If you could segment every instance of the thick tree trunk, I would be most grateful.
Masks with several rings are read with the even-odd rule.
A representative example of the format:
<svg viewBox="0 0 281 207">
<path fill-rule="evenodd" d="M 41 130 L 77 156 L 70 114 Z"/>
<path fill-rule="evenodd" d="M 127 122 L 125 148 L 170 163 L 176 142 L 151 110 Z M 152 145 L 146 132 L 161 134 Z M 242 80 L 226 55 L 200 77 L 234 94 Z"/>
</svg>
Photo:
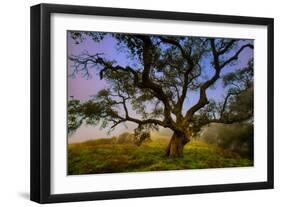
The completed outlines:
<svg viewBox="0 0 281 207">
<path fill-rule="evenodd" d="M 166 156 L 173 157 L 179 157 L 183 156 L 183 149 L 185 145 L 185 144 L 189 142 L 189 138 L 183 133 L 179 132 L 174 132 L 173 136 L 171 138 L 168 146 L 166 152 Z"/>
</svg>

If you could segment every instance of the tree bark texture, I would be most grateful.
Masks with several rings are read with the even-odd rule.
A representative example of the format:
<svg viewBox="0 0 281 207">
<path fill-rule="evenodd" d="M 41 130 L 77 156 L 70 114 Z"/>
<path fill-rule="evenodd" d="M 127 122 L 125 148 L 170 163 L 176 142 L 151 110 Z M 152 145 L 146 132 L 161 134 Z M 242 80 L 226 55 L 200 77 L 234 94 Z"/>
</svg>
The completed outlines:
<svg viewBox="0 0 281 207">
<path fill-rule="evenodd" d="M 171 138 L 166 151 L 166 156 L 171 157 L 182 157 L 183 155 L 183 149 L 185 145 L 185 144 L 189 142 L 189 139 L 185 133 L 179 132 L 174 132 L 174 133 Z"/>
</svg>

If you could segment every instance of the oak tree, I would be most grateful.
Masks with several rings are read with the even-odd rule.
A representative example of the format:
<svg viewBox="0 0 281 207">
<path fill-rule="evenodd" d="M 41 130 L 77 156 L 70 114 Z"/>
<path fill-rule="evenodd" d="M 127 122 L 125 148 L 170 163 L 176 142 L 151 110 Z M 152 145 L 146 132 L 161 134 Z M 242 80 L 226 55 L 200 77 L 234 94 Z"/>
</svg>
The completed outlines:
<svg viewBox="0 0 281 207">
<path fill-rule="evenodd" d="M 101 79 L 107 81 L 107 87 L 100 91 L 90 100 L 84 103 L 74 99 L 69 101 L 68 112 L 68 126 L 69 132 L 77 129 L 83 123 L 91 125 L 101 124 L 102 127 L 114 129 L 117 125 L 127 122 L 136 122 L 135 136 L 140 144 L 149 134 L 150 130 L 162 127 L 171 129 L 173 133 L 166 151 L 167 156 L 177 157 L 183 155 L 183 147 L 190 141 L 192 134 L 199 130 L 203 126 L 211 122 L 232 123 L 248 119 L 252 116 L 251 109 L 245 109 L 245 114 L 237 101 L 244 95 L 248 97 L 252 95 L 251 70 L 241 69 L 222 74 L 222 71 L 234 66 L 239 60 L 241 53 L 246 49 L 253 49 L 251 42 L 244 40 L 220 38 L 192 37 L 171 36 L 89 32 L 71 32 L 72 37 L 78 45 L 86 38 L 90 38 L 96 42 L 103 41 L 104 36 L 109 36 L 117 42 L 119 52 L 126 53 L 132 64 L 124 65 L 119 64 L 118 59 L 108 59 L 106 55 L 101 53 L 91 54 L 86 51 L 78 55 L 69 54 L 69 59 L 72 64 L 72 74 L 74 78 L 78 73 L 83 74 L 88 79 L 91 75 L 90 70 L 95 70 Z M 217 101 L 207 96 L 207 90 L 215 86 L 216 82 L 221 79 L 228 90 L 223 101 Z M 198 91 L 199 97 L 195 104 L 186 107 L 186 102 L 194 93 Z M 246 85 L 242 85 L 245 78 Z M 242 88 L 234 87 L 238 84 Z"/>
</svg>

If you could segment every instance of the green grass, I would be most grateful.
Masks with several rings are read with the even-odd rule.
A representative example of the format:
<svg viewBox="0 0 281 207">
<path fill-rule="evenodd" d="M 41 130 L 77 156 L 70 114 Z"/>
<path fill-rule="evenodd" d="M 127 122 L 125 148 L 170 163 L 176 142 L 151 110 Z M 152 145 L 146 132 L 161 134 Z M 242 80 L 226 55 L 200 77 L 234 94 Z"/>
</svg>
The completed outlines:
<svg viewBox="0 0 281 207">
<path fill-rule="evenodd" d="M 187 144 L 184 149 L 184 156 L 179 158 L 170 158 L 163 156 L 169 140 L 160 139 L 151 141 L 138 146 L 129 143 L 125 144 L 115 144 L 111 139 L 101 139 L 97 140 L 76 144 L 69 144 L 68 149 L 68 174 L 71 175 L 83 174 L 104 173 L 127 172 L 155 171 L 166 170 L 200 169 L 205 168 L 215 168 L 236 167 L 253 166 L 253 161 L 241 157 L 237 154 L 227 150 L 224 150 L 215 146 L 207 144 L 201 141 L 194 140 Z"/>
</svg>

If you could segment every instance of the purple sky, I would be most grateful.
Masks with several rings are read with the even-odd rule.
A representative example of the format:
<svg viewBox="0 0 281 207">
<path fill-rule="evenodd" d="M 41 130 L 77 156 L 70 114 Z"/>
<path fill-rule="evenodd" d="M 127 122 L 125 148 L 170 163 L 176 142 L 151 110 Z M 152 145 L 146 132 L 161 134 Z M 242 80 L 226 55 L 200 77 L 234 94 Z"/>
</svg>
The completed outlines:
<svg viewBox="0 0 281 207">
<path fill-rule="evenodd" d="M 74 40 L 71 37 L 69 32 L 67 39 L 68 45 L 68 55 L 79 55 L 86 51 L 92 55 L 98 53 L 104 53 L 106 58 L 109 60 L 117 60 L 118 64 L 123 66 L 130 65 L 130 61 L 127 57 L 125 53 L 119 52 L 117 50 L 117 44 L 116 40 L 109 36 L 105 36 L 105 38 L 99 43 L 95 42 L 90 38 L 86 36 L 84 40 L 80 44 L 76 44 Z M 106 82 L 100 79 L 97 73 L 94 69 L 91 69 L 91 78 L 86 78 L 81 75 L 76 75 L 76 78 L 68 77 L 68 97 L 72 96 L 76 99 L 83 101 L 91 100 L 91 96 L 97 94 L 97 92 L 106 87 Z M 89 139 L 110 137 L 116 135 L 118 135 L 126 131 L 132 131 L 137 126 L 133 123 L 127 121 L 126 125 L 118 125 L 112 133 L 108 134 L 108 129 L 102 129 L 98 126 L 95 127 L 82 125 L 76 132 L 69 137 L 69 143 L 85 141 Z M 245 49 L 240 55 L 238 64 L 234 66 L 229 66 L 228 68 L 224 68 L 222 74 L 229 72 L 242 67 L 246 66 L 249 59 L 253 58 L 253 50 L 249 49 Z M 208 97 L 213 98 L 217 100 L 222 98 L 226 91 L 222 86 L 222 81 L 218 81 L 215 85 L 214 89 L 208 89 L 207 92 Z M 184 110 L 186 110 L 192 105 L 197 102 L 199 95 L 197 92 L 189 92 L 189 97 L 185 102 L 184 106 Z M 71 67 L 72 63 L 68 59 L 68 74 L 71 74 L 73 68 Z M 210 72 L 207 76 L 213 75 Z M 208 67 L 207 63 L 205 67 Z"/>
</svg>

